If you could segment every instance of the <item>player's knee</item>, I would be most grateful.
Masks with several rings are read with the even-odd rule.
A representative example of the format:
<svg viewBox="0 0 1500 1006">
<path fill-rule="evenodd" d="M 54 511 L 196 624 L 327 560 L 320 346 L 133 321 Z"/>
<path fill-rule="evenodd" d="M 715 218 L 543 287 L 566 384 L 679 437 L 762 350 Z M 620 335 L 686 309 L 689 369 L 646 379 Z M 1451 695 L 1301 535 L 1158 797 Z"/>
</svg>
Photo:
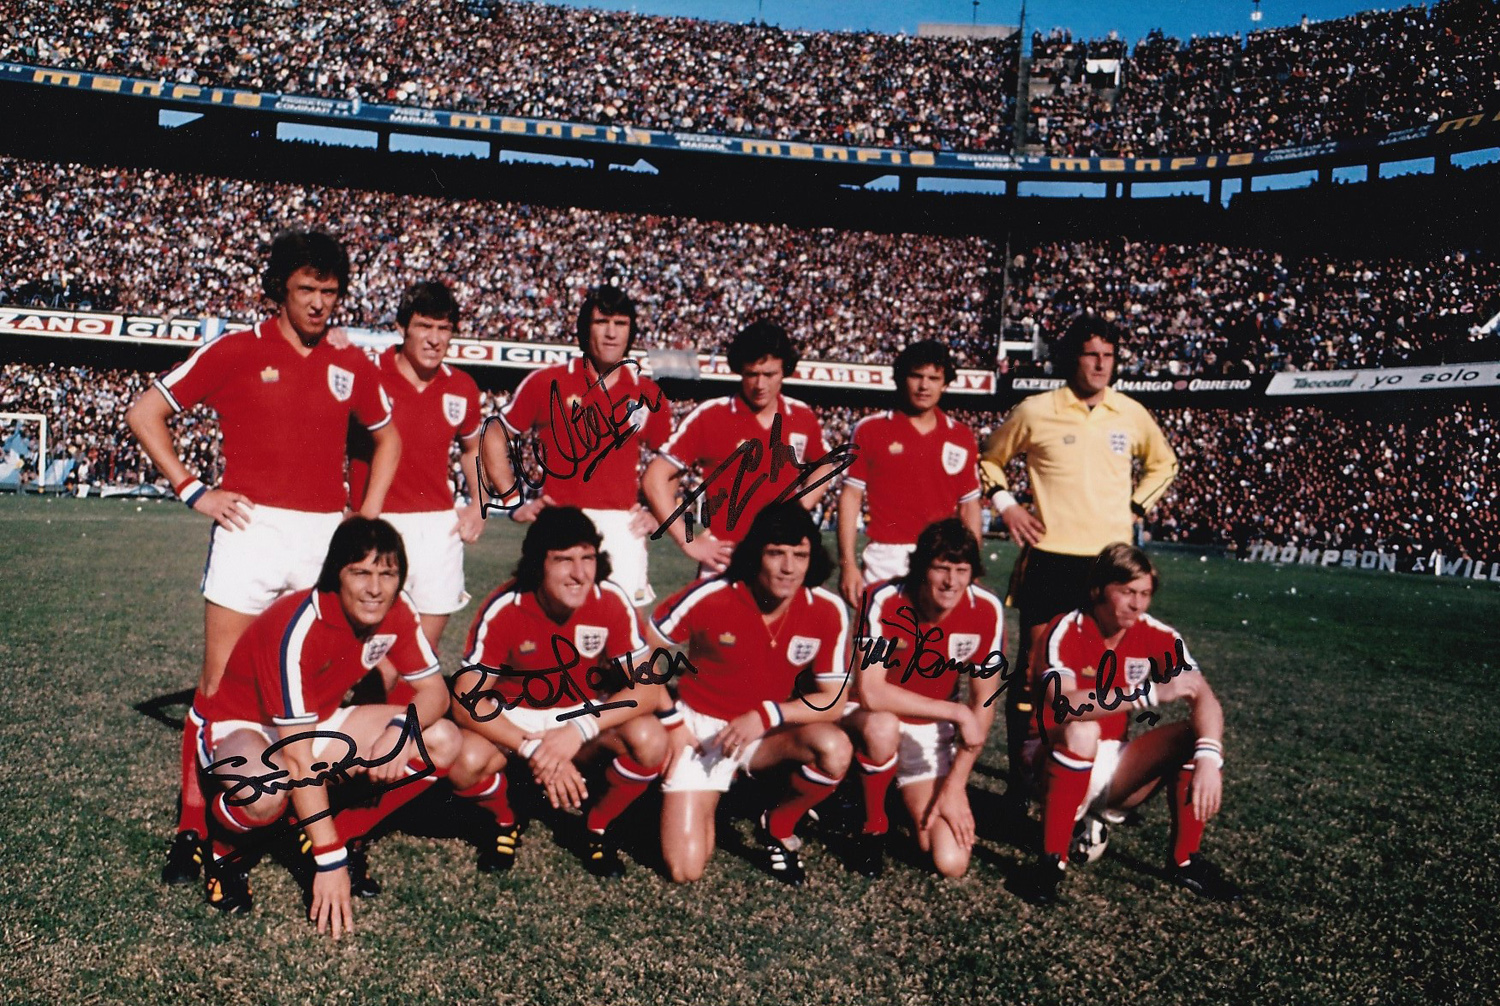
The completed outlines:
<svg viewBox="0 0 1500 1006">
<path fill-rule="evenodd" d="M 454 723 L 448 720 L 440 720 L 423 730 L 423 742 L 435 767 L 442 770 L 449 770 L 457 760 L 463 745 L 462 735 Z"/>
<path fill-rule="evenodd" d="M 1068 750 L 1081 757 L 1091 758 L 1095 756 L 1100 738 L 1100 728 L 1098 722 L 1073 720 L 1065 724 L 1062 730 L 1062 741 Z"/>
<path fill-rule="evenodd" d="M 639 764 L 645 766 L 653 766 L 661 764 L 666 759 L 668 740 L 667 733 L 655 716 L 645 715 L 630 720 L 621 727 L 621 736 L 631 757 Z"/>
<path fill-rule="evenodd" d="M 847 772 L 853 757 L 853 746 L 847 735 L 840 729 L 830 724 L 813 724 L 820 729 L 810 731 L 807 740 L 814 753 L 814 763 L 823 774 L 834 777 L 841 777 Z"/>
<path fill-rule="evenodd" d="M 668 874 L 674 883 L 683 884 L 695 882 L 701 878 L 705 870 L 707 858 L 706 849 L 700 849 L 698 842 L 688 841 L 673 847 L 664 847 L 664 859 Z"/>
<path fill-rule="evenodd" d="M 252 802 L 243 806 L 241 810 L 245 817 L 258 827 L 268 825 L 278 820 L 285 812 L 287 805 L 287 796 L 283 793 L 262 795 Z"/>
<path fill-rule="evenodd" d="M 969 851 L 952 842 L 935 843 L 932 851 L 934 867 L 939 875 L 946 878 L 960 878 L 967 872 L 971 857 Z"/>
<path fill-rule="evenodd" d="M 866 754 L 875 762 L 884 763 L 896 754 L 900 739 L 900 721 L 894 714 L 887 712 L 878 712 L 869 714 L 861 731 Z"/>
</svg>

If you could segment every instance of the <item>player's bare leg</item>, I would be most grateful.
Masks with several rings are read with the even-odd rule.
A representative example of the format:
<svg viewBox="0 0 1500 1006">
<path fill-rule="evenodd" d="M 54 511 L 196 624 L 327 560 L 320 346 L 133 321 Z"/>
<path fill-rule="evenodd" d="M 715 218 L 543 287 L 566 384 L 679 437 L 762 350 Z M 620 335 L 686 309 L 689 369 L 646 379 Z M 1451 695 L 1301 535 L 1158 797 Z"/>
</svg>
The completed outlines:
<svg viewBox="0 0 1500 1006">
<path fill-rule="evenodd" d="M 795 828 L 806 812 L 831 795 L 847 772 L 853 757 L 852 745 L 844 731 L 835 723 L 819 722 L 774 729 L 765 735 L 751 761 L 751 770 L 762 770 L 783 762 L 794 762 L 802 766 L 791 775 L 788 795 L 776 806 L 763 815 L 758 837 L 769 853 L 769 869 L 776 878 L 797 887 L 806 879 L 798 852 L 801 842 L 795 835 Z"/>
<path fill-rule="evenodd" d="M 202 844 L 208 833 L 205 796 L 200 783 L 195 750 L 197 728 L 190 717 L 185 719 L 180 751 L 179 814 L 176 831 L 162 874 L 163 882 L 171 885 L 192 883 L 197 880 L 202 856 Z M 204 656 L 198 689 L 206 696 L 216 690 L 234 645 L 255 617 L 209 602 L 205 602 Z"/>
<path fill-rule="evenodd" d="M 670 878 L 676 883 L 691 883 L 700 879 L 715 844 L 715 813 L 720 797 L 718 791 L 679 791 L 662 794 L 661 837 L 663 856 Z"/>
<path fill-rule="evenodd" d="M 440 640 L 450 616 L 446 614 L 419 614 L 421 630 L 434 651 L 437 652 Z"/>
<path fill-rule="evenodd" d="M 514 864 L 519 842 L 519 828 L 508 798 L 508 781 L 505 770 L 511 755 L 473 730 L 461 730 L 462 741 L 459 753 L 449 771 L 449 777 L 456 796 L 472 800 L 489 815 L 490 822 L 485 832 L 479 837 L 479 852 L 476 867 L 481 873 L 507 872 Z"/>
<path fill-rule="evenodd" d="M 581 749 L 575 763 L 589 760 L 597 753 L 608 753 L 614 755 L 605 771 L 605 788 L 585 811 L 581 855 L 586 869 L 595 876 L 610 878 L 622 876 L 626 869 L 619 857 L 616 840 L 608 834 L 612 823 L 658 779 L 665 762 L 668 742 L 665 729 L 654 715 L 644 715 L 635 717 L 608 731 L 595 741 Z"/>
<path fill-rule="evenodd" d="M 926 829 L 920 823 L 931 805 L 940 779 L 916 780 L 900 788 L 901 798 L 912 818 L 919 847 L 932 856 L 934 867 L 941 876 L 955 878 L 963 876 L 971 863 L 972 847 L 959 840 L 946 820 L 935 815 Z"/>
</svg>

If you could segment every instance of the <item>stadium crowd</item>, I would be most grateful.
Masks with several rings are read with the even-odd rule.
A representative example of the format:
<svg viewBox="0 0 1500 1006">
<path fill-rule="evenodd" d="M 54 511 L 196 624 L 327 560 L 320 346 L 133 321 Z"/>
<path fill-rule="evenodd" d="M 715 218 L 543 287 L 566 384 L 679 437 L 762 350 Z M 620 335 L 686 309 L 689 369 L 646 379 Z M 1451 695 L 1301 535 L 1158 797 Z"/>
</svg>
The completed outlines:
<svg viewBox="0 0 1500 1006">
<path fill-rule="evenodd" d="M 278 6 L 273 16 L 255 4 L 176 0 L 127 5 L 98 1 L 63 5 L 27 0 L 0 25 L 0 59 L 176 81 L 354 100 L 681 131 L 886 146 L 1010 152 L 1019 50 L 1017 36 L 1002 40 L 807 31 L 510 2 L 356 5 L 332 1 Z M 1076 42 L 1065 31 L 1033 36 L 1027 140 L 1049 154 L 1137 156 L 1274 148 L 1397 130 L 1483 109 L 1500 94 L 1500 5 L 1492 0 L 1447 1 L 1225 37 L 1175 39 L 1155 32 L 1130 49 L 1118 37 Z"/>
<path fill-rule="evenodd" d="M 1031 343 L 1053 339 L 1084 304 L 1118 316 L 1133 336 L 1125 373 L 1221 374 L 1397 365 L 1494 358 L 1500 347 L 1485 323 L 1500 310 L 1500 267 L 1487 253 L 1455 253 L 1429 260 L 1301 255 L 1207 243 L 1175 244 L 1117 239 L 1053 242 L 1013 253 L 1006 287 L 1004 252 L 988 239 L 811 229 L 423 197 L 0 158 L 0 302 L 160 316 L 257 317 L 256 258 L 276 230 L 311 219 L 328 220 L 350 246 L 356 269 L 339 321 L 353 327 L 390 328 L 401 284 L 414 275 L 446 276 L 466 306 L 463 336 L 566 343 L 577 293 L 606 275 L 633 289 L 646 320 L 642 346 L 718 351 L 745 318 L 773 316 L 795 333 L 808 358 L 888 363 L 899 345 L 927 337 L 947 341 L 961 367 L 992 367 L 1001 315 L 1008 341 Z"/>
<path fill-rule="evenodd" d="M 1152 409 L 1182 463 L 1178 480 L 1150 516 L 1145 530 L 1156 541 L 1235 547 L 1241 556 L 1254 543 L 1395 551 L 1420 556 L 1434 549 L 1500 562 L 1500 492 L 1500 422 L 1491 403 L 1479 399 L 1396 415 L 1371 415 L 1313 406 L 1277 406 L 1247 410 L 1175 407 Z M 123 425 L 124 410 L 151 378 L 137 371 L 11 363 L 0 370 L 0 411 L 38 411 L 48 415 L 52 456 L 88 462 L 70 473 L 70 482 L 133 486 L 158 478 Z M 196 470 L 216 479 L 221 471 L 218 426 L 210 413 L 194 408 L 176 422 L 177 447 Z M 854 422 L 869 410 L 850 406 L 818 407 L 830 443 L 848 442 Z M 1000 420 L 994 413 L 958 407 L 947 410 L 983 440 Z M 838 491 L 829 492 L 816 515 L 826 530 L 835 526 Z M 481 403 L 487 415 L 495 414 L 506 400 L 506 392 L 485 392 Z M 1024 468 L 1015 464 L 1010 481 L 1019 493 L 1027 493 Z M 696 403 L 674 402 L 674 423 Z"/>
</svg>

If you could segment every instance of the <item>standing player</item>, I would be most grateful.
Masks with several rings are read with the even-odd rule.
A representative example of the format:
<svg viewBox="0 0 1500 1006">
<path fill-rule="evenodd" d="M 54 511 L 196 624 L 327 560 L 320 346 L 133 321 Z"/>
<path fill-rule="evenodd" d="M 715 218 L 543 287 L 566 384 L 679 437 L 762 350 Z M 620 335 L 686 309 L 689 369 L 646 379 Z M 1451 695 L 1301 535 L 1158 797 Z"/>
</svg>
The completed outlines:
<svg viewBox="0 0 1500 1006">
<path fill-rule="evenodd" d="M 290 805 L 311 845 L 315 864 L 309 916 L 337 939 L 352 927 L 348 810 L 331 819 L 328 785 L 347 774 L 366 773 L 383 791 L 373 817 L 383 817 L 425 790 L 458 754 L 460 733 L 444 716 L 449 702 L 435 655 L 421 631 L 416 613 L 400 594 L 408 564 L 399 534 L 383 521 L 354 516 L 334 531 L 315 587 L 276 600 L 241 636 L 215 691 L 199 690 L 194 698 L 196 750 L 205 773 L 219 785 L 212 807 L 213 854 L 206 871 L 206 897 L 212 906 L 231 915 L 249 913 L 252 903 L 245 856 L 266 838 L 258 830 L 279 820 Z M 389 661 L 414 692 L 411 707 L 384 705 L 339 706 L 347 690 L 384 659 Z M 407 721 L 413 706 L 419 723 Z"/>
<path fill-rule="evenodd" d="M 857 644 L 862 652 L 856 676 L 858 703 L 843 719 L 855 736 L 866 805 L 866 823 L 856 850 L 856 869 L 870 877 L 882 873 L 884 839 L 888 826 L 884 800 L 893 778 L 916 827 L 918 843 L 942 876 L 961 877 L 968 867 L 975 838 L 975 824 L 967 793 L 968 779 L 995 717 L 991 704 L 1007 666 L 1003 654 L 1004 612 L 999 598 L 973 580 L 983 573 L 977 536 L 956 517 L 927 526 L 918 537 L 908 574 L 871 586 L 865 596 Z M 960 701 L 962 679 L 969 679 L 967 698 Z"/>
<path fill-rule="evenodd" d="M 201 589 L 205 598 L 205 645 L 199 692 L 213 695 L 235 642 L 254 618 L 285 592 L 309 587 L 316 579 L 329 539 L 343 515 L 346 434 L 351 416 L 371 433 L 375 444 L 369 482 L 360 513 L 374 518 L 382 507 L 400 456 L 400 439 L 373 367 L 357 347 L 334 348 L 325 339 L 331 316 L 349 286 L 349 259 L 341 244 L 325 233 L 288 231 L 276 236 L 262 281 L 263 293 L 277 305 L 277 314 L 254 329 L 228 334 L 206 345 L 163 376 L 132 405 L 125 418 L 147 455 L 189 507 L 215 520 Z M 178 830 L 163 871 L 164 883 L 189 883 L 196 879 L 206 821 L 192 743 L 197 731 L 190 712 L 184 729 Z M 201 401 L 219 412 L 225 465 L 221 486 L 209 489 L 181 462 L 166 420 L 174 413 Z"/>
<path fill-rule="evenodd" d="M 569 506 L 549 506 L 538 513 L 524 540 L 514 579 L 487 597 L 470 630 L 464 669 L 453 679 L 454 719 L 466 732 L 464 752 L 451 777 L 459 795 L 474 798 L 495 815 L 496 832 L 479 860 L 482 872 L 507 869 L 513 864 L 518 832 L 505 795 L 504 767 L 515 754 L 526 760 L 554 806 L 577 809 L 588 797 L 579 767 L 601 756 L 614 755 L 605 773 L 606 787 L 585 811 L 584 866 L 596 876 L 616 877 L 625 873 L 608 828 L 659 775 L 666 755 L 666 734 L 654 711 L 666 701 L 662 684 L 637 683 L 629 670 L 647 655 L 641 617 L 621 588 L 610 580 L 610 558 L 600 550 L 601 536 L 584 512 Z M 484 739 L 477 747 L 467 738 Z"/>
<path fill-rule="evenodd" d="M 484 436 L 483 456 L 485 472 L 493 473 L 495 495 L 509 506 L 512 519 L 530 523 L 546 505 L 581 507 L 600 532 L 617 581 L 635 606 L 647 605 L 655 598 L 648 579 L 646 537 L 652 529 L 650 517 L 639 504 L 640 448 L 658 449 L 670 432 L 669 404 L 654 381 L 640 375 L 638 365 L 627 356 L 639 333 L 634 301 L 620 289 L 605 285 L 591 290 L 579 311 L 575 332 L 583 355 L 573 361 L 532 372 L 520 383 L 492 433 Z M 538 497 L 522 503 L 521 472 L 516 471 L 512 457 L 526 455 L 523 445 L 512 441 L 535 434 L 534 457 L 543 469 L 544 480 Z"/>
<path fill-rule="evenodd" d="M 898 353 L 893 366 L 899 408 L 869 416 L 857 422 L 851 435 L 856 454 L 843 483 L 838 508 L 838 541 L 843 597 L 856 606 L 866 585 L 906 574 L 913 544 L 925 526 L 956 514 L 977 539 L 980 534 L 980 490 L 976 467 L 977 445 L 972 431 L 948 417 L 937 405 L 956 373 L 948 347 L 938 340 L 915 342 Z M 860 512 L 867 498 L 870 510 L 867 545 L 861 557 L 854 554 Z"/>
<path fill-rule="evenodd" d="M 1046 623 L 1056 615 L 1086 605 L 1084 583 L 1093 558 L 1106 543 L 1131 539 L 1133 518 L 1143 516 L 1162 496 L 1176 475 L 1178 459 L 1146 408 L 1112 388 L 1121 336 L 1116 327 L 1098 316 L 1083 314 L 1072 321 L 1057 350 L 1060 367 L 1069 376 L 1066 386 L 1024 399 L 984 444 L 979 466 L 985 491 L 1021 551 L 1012 574 L 1007 602 L 1018 609 L 1021 630 L 1016 665 L 1027 674 L 1027 686 L 1007 688 L 1006 719 L 1010 772 L 1007 798 L 1016 812 L 1024 812 L 1026 742 L 1034 726 L 1031 704 L 1036 682 L 1035 651 Z M 1037 512 L 1033 514 L 1010 493 L 1003 470 L 1011 458 L 1024 454 Z M 1144 464 L 1140 481 L 1133 486 L 1132 463 L 1137 458 Z"/>
<path fill-rule="evenodd" d="M 758 772 L 786 762 L 797 766 L 784 799 L 762 815 L 756 836 L 768 851 L 768 870 L 780 881 L 799 887 L 806 879 L 794 830 L 803 815 L 834 792 L 849 766 L 852 745 L 836 723 L 843 710 L 848 618 L 841 600 L 818 585 L 831 573 L 831 563 L 811 516 L 794 502 L 762 508 L 733 554 L 725 574 L 690 585 L 655 609 L 653 625 L 667 642 L 685 646 L 694 671 L 679 679 L 679 698 L 668 739 L 672 759 L 664 781 L 661 832 L 664 857 L 673 881 L 681 883 L 699 880 L 715 845 L 715 807 L 739 771 Z M 812 682 L 798 680 L 810 669 Z"/>
<path fill-rule="evenodd" d="M 701 576 L 725 570 L 735 543 L 744 538 L 756 514 L 779 497 L 803 474 L 799 466 L 829 454 L 820 422 L 808 405 L 780 394 L 784 379 L 794 373 L 800 356 L 782 327 L 761 320 L 738 332 L 727 351 L 728 366 L 742 378 L 737 395 L 706 401 L 690 412 L 646 469 L 642 487 L 654 516 L 689 557 L 698 562 Z M 700 499 L 681 520 L 672 520 L 677 482 L 694 463 L 701 467 L 705 481 Z M 802 485 L 817 486 L 797 501 L 809 511 L 825 493 L 835 469 L 825 464 L 800 481 Z M 694 524 L 690 541 L 688 521 Z"/>
<path fill-rule="evenodd" d="M 399 305 L 396 320 L 403 342 L 384 351 L 375 362 L 381 383 L 387 394 L 403 446 L 400 463 L 385 502 L 383 517 L 401 533 L 412 565 L 405 590 L 421 615 L 423 631 L 435 649 L 451 614 L 470 600 L 464 588 L 463 545 L 477 540 L 483 529 L 478 492 L 477 463 L 481 417 L 477 385 L 469 376 L 444 362 L 459 320 L 459 304 L 443 282 L 431 281 L 408 286 Z M 372 443 L 363 429 L 354 429 L 350 438 L 350 496 L 357 506 L 364 500 Z M 469 488 L 471 503 L 456 510 L 449 474 L 450 447 L 456 437 L 461 444 L 461 468 Z"/>
<path fill-rule="evenodd" d="M 1044 828 L 1044 851 L 1024 889 L 1029 901 L 1045 904 L 1056 900 L 1078 820 L 1087 812 L 1100 816 L 1138 806 L 1163 784 L 1170 797 L 1172 822 L 1168 868 L 1172 880 L 1207 899 L 1238 901 L 1243 893 L 1198 852 L 1205 824 L 1221 808 L 1224 711 L 1175 630 L 1146 614 L 1159 578 L 1144 551 L 1118 542 L 1098 554 L 1086 581 L 1088 606 L 1054 618 L 1045 630 L 1039 719 L 1046 724 Z M 1172 701 L 1186 701 L 1191 717 L 1129 738 L 1130 719 L 1155 719 L 1145 710 Z M 1076 863 L 1098 856 L 1100 841 L 1085 832 L 1070 858 Z"/>
</svg>

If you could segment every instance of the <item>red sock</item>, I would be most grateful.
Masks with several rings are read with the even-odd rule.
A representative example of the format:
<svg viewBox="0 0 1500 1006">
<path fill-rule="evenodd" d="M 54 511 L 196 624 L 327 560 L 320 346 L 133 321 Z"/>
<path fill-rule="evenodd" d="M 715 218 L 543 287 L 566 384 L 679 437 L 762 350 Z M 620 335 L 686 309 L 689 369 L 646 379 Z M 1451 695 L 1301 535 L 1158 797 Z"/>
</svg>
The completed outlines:
<svg viewBox="0 0 1500 1006">
<path fill-rule="evenodd" d="M 767 820 L 767 829 L 773 838 L 784 841 L 792 837 L 796 825 L 807 811 L 833 794 L 841 779 L 824 776 L 808 765 L 803 765 L 798 772 L 793 773 L 790 782 L 791 792 L 783 802 L 770 811 Z"/>
<path fill-rule="evenodd" d="M 1206 822 L 1198 820 L 1193 812 L 1191 804 L 1191 789 L 1196 764 L 1191 762 L 1182 766 L 1170 781 L 1172 792 L 1171 835 L 1172 861 L 1183 866 L 1190 857 L 1199 850 Z"/>
<path fill-rule="evenodd" d="M 876 764 L 861 756 L 855 756 L 861 772 L 861 778 L 865 807 L 865 822 L 863 830 L 865 834 L 882 835 L 888 831 L 889 823 L 885 808 L 888 790 L 895 777 L 897 758 L 893 755 L 885 764 Z"/>
<path fill-rule="evenodd" d="M 180 753 L 180 778 L 178 832 L 195 831 L 201 836 L 207 833 L 207 810 L 199 779 L 199 768 L 196 749 L 200 724 L 191 710 L 184 722 Z"/>
<path fill-rule="evenodd" d="M 586 823 L 589 830 L 602 834 L 614 820 L 630 806 L 659 777 L 663 762 L 653 767 L 642 766 L 626 755 L 622 754 L 616 757 L 605 771 L 606 787 L 598 800 L 587 812 Z"/>
<path fill-rule="evenodd" d="M 1043 814 L 1044 830 L 1044 853 L 1059 855 L 1066 859 L 1079 809 L 1086 795 L 1094 760 L 1082 758 L 1066 749 L 1058 747 L 1052 750 L 1046 764 L 1047 784 Z"/>
<path fill-rule="evenodd" d="M 515 824 L 514 814 L 508 802 L 508 780 L 503 772 L 494 772 L 465 789 L 455 791 L 455 795 L 461 798 L 473 800 L 480 806 L 492 814 L 497 825 L 507 829 Z"/>
<path fill-rule="evenodd" d="M 407 765 L 407 778 L 384 789 L 374 807 L 361 806 L 347 808 L 338 813 L 334 821 L 338 827 L 340 841 L 346 844 L 367 834 L 380 822 L 427 790 L 440 778 L 447 774 L 442 770 L 437 770 L 423 778 L 413 778 L 426 768 L 426 764 L 414 761 Z"/>
</svg>

